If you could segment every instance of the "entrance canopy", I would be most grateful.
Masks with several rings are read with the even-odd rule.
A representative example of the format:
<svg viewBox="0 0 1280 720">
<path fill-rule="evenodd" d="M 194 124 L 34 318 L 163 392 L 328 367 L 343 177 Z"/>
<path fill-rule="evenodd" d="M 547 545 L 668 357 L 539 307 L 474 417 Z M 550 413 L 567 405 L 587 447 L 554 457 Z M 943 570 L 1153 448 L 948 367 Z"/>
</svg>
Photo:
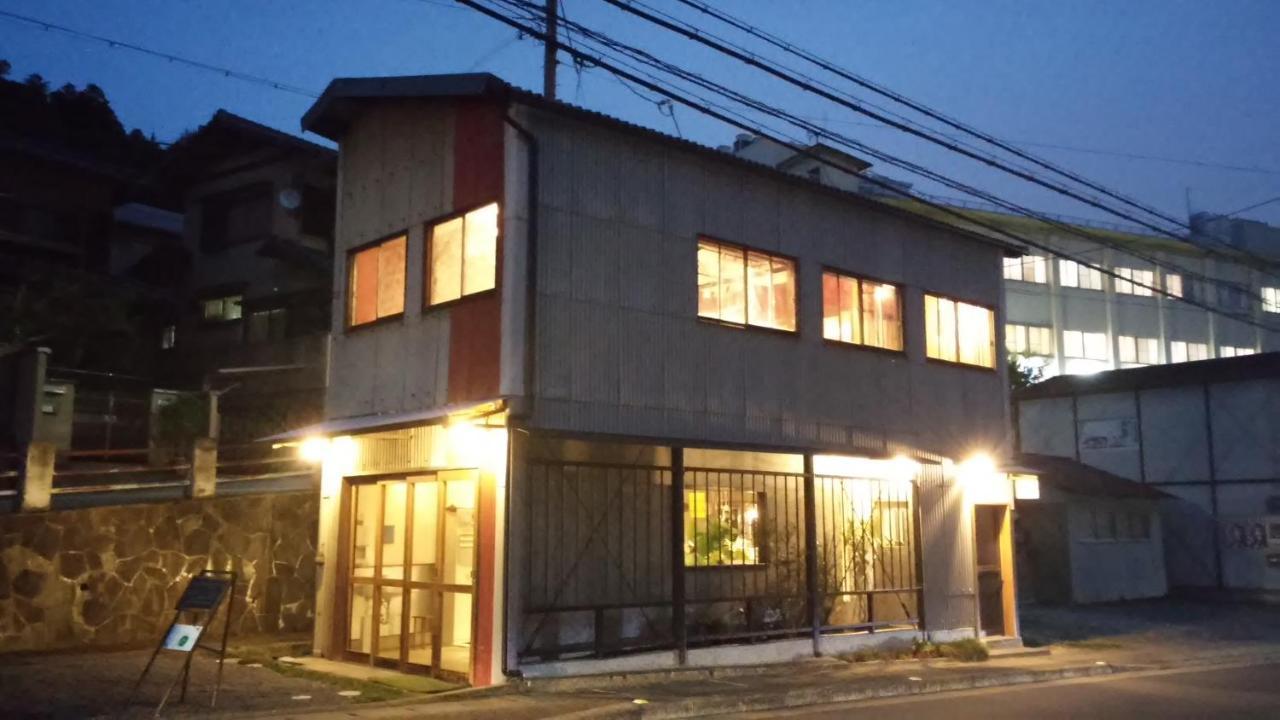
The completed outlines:
<svg viewBox="0 0 1280 720">
<path fill-rule="evenodd" d="M 451 418 L 474 418 L 500 412 L 504 406 L 502 398 L 483 401 L 453 404 L 421 410 L 398 413 L 381 413 L 333 419 L 267 437 L 261 440 L 271 442 L 290 442 L 312 437 L 328 437 L 338 435 L 355 434 L 375 430 L 388 430 L 444 422 Z"/>
</svg>

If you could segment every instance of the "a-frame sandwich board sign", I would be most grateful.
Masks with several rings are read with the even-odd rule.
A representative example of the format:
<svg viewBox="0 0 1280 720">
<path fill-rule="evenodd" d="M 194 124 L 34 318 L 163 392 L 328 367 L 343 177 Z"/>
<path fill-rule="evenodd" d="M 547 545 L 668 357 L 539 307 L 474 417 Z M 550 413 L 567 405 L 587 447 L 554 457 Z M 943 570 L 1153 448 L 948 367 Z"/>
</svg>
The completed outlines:
<svg viewBox="0 0 1280 720">
<path fill-rule="evenodd" d="M 231 571 L 205 570 L 192 578 L 175 606 L 175 614 L 166 632 L 161 638 L 126 700 L 122 712 L 130 706 L 161 652 L 186 653 L 181 670 L 168 685 L 155 710 L 154 717 L 159 717 L 175 686 L 181 681 L 182 686 L 179 702 L 185 702 L 192 658 L 197 650 L 212 652 L 218 655 L 217 676 L 209 707 L 215 707 L 222 680 L 222 673 L 234 604 L 236 573 Z M 202 644 L 201 640 L 214 623 L 219 609 L 225 605 L 226 609 L 222 625 L 222 636 L 217 648 Z"/>
</svg>

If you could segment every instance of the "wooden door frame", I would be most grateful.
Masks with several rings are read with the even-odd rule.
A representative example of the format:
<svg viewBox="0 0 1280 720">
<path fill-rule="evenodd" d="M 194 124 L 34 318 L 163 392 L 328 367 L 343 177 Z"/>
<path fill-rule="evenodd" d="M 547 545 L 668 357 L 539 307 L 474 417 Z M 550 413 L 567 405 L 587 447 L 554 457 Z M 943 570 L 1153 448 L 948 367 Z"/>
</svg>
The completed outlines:
<svg viewBox="0 0 1280 720">
<path fill-rule="evenodd" d="M 440 476 L 453 472 L 471 473 L 470 479 L 474 484 L 475 521 L 478 527 L 480 486 L 482 475 L 478 468 L 436 468 L 343 477 L 339 494 L 337 571 L 335 579 L 334 612 L 329 634 L 339 660 L 378 665 L 378 637 L 371 637 L 370 653 L 359 653 L 348 650 L 350 626 L 350 594 L 355 583 L 351 582 L 353 529 L 351 525 L 355 489 L 362 485 L 378 485 L 391 481 L 400 481 L 406 485 L 406 518 L 414 521 L 407 523 L 405 539 L 406 560 L 412 560 L 411 544 L 415 524 L 411 478 L 430 475 L 433 479 L 418 482 L 437 482 L 437 561 L 444 556 L 444 517 L 447 479 Z M 440 593 L 439 622 L 443 628 L 443 598 L 445 593 L 467 594 L 470 598 L 471 639 L 465 679 L 470 685 L 473 675 L 477 588 L 475 573 L 478 569 L 479 547 L 477 526 L 477 539 L 472 548 L 473 577 L 468 587 L 443 582 L 433 583 L 431 588 L 413 588 L 406 577 L 401 579 L 405 593 L 403 602 L 407 604 L 414 589 Z M 408 663 L 406 647 L 408 636 L 405 630 L 409 621 L 407 614 L 402 611 L 399 659 L 395 663 L 397 671 L 409 673 L 425 669 L 430 676 L 458 677 L 459 673 L 443 670 L 440 666 L 442 657 L 441 632 L 432 631 L 432 665 L 426 666 Z M 380 583 L 374 582 L 373 620 L 377 619 L 379 609 Z M 379 493 L 378 515 L 380 523 L 384 525 L 385 487 Z M 379 536 L 379 542 L 375 549 L 375 581 L 381 566 L 382 544 Z"/>
<path fill-rule="evenodd" d="M 1013 529 L 1012 506 L 1005 504 L 974 503 L 972 512 L 974 575 L 975 618 L 976 622 L 975 631 L 978 638 L 982 636 L 982 595 L 979 582 L 980 570 L 978 544 L 978 514 L 984 510 L 992 513 L 992 517 L 997 517 L 1000 524 L 997 539 L 997 548 L 1001 587 L 1002 636 L 1015 637 L 1018 631 L 1016 599 L 1016 582 L 1012 536 Z"/>
</svg>

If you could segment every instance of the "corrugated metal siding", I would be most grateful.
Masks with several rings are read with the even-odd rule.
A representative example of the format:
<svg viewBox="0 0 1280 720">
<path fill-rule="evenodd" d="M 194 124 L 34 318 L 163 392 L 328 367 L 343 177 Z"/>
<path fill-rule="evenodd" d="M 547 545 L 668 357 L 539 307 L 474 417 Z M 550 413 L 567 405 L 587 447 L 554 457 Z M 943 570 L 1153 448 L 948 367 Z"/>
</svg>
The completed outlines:
<svg viewBox="0 0 1280 720">
<path fill-rule="evenodd" d="M 976 589 L 970 509 L 966 504 L 962 486 L 950 479 L 944 478 L 942 466 L 928 464 L 923 466 L 919 484 L 921 524 L 923 579 L 925 590 L 925 623 L 927 631 L 973 628 L 976 620 Z"/>
<path fill-rule="evenodd" d="M 523 118 L 539 138 L 541 153 L 534 427 L 784 445 L 836 444 L 850 449 L 880 449 L 891 443 L 927 451 L 967 453 L 977 446 L 997 447 L 1006 434 L 1004 419 L 1005 387 L 1000 375 L 924 363 L 922 341 L 909 339 L 909 358 L 828 345 L 821 339 L 821 267 L 828 264 L 908 284 L 907 335 L 919 333 L 920 288 L 998 303 L 1001 289 L 999 253 L 937 230 L 662 147 L 640 143 L 599 128 L 529 112 Z M 716 326 L 696 318 L 696 238 L 700 233 L 800 258 L 798 336 Z"/>
</svg>

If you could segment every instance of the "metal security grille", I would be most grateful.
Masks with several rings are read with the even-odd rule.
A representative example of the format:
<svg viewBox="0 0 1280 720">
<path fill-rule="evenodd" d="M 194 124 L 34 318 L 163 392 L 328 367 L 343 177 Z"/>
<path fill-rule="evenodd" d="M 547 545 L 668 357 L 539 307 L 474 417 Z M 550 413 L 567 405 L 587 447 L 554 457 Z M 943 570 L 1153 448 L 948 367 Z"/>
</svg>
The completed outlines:
<svg viewBox="0 0 1280 720">
<path fill-rule="evenodd" d="M 528 462 L 516 500 L 523 513 L 518 568 L 523 607 L 521 657 L 547 659 L 589 655 L 598 656 L 827 632 L 873 631 L 890 627 L 918 627 L 921 610 L 920 556 L 915 489 L 913 483 L 779 472 L 653 466 L 537 460 Z"/>
<path fill-rule="evenodd" d="M 911 482 L 818 476 L 815 480 L 819 577 L 822 606 L 820 618 L 823 631 L 857 630 L 916 624 L 920 613 L 921 595 L 915 489 Z"/>
</svg>

